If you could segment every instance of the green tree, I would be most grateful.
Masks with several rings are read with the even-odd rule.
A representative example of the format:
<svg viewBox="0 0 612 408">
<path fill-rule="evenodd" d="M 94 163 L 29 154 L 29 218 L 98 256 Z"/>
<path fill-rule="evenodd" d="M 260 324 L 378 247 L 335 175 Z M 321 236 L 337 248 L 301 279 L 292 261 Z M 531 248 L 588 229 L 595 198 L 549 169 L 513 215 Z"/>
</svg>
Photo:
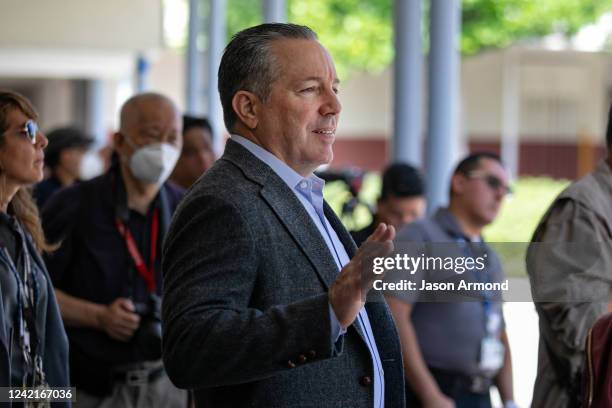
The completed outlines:
<svg viewBox="0 0 612 408">
<path fill-rule="evenodd" d="M 287 0 L 289 21 L 307 25 L 314 29 L 334 57 L 340 76 L 344 77 L 353 70 L 377 72 L 385 68 L 393 61 L 393 0 Z M 486 48 L 499 48 L 525 38 L 538 37 L 560 30 L 569 35 L 575 33 L 581 26 L 595 21 L 603 12 L 612 11 L 612 0 L 462 0 L 462 26 L 461 49 L 464 54 L 472 54 Z M 261 21 L 261 0 L 228 0 L 228 37 L 239 30 Z M 427 39 L 427 10 L 424 10 L 424 38 Z M 423 6 L 427 8 L 429 1 L 423 0 Z"/>
</svg>

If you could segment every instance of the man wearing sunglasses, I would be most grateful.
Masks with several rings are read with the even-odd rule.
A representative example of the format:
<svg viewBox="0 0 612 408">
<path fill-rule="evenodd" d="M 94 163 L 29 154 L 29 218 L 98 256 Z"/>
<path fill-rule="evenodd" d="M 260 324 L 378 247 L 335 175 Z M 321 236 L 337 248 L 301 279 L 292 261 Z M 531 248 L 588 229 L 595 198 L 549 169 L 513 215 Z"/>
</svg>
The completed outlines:
<svg viewBox="0 0 612 408">
<path fill-rule="evenodd" d="M 388 292 L 385 296 L 395 318 L 402 345 L 407 387 L 407 406 L 474 408 L 491 408 L 489 393 L 491 385 L 496 385 L 506 408 L 514 407 L 510 350 L 504 326 L 500 297 L 484 291 L 478 292 L 468 301 L 451 301 L 446 297 L 431 301 L 427 293 L 417 290 L 400 292 Z M 450 271 L 451 279 L 468 279 L 473 277 L 484 283 L 501 282 L 505 279 L 495 252 L 483 242 L 481 234 L 483 228 L 495 220 L 505 196 L 510 192 L 507 173 L 497 155 L 484 152 L 471 154 L 459 163 L 451 178 L 449 207 L 438 209 L 431 218 L 416 221 L 399 230 L 395 243 L 398 251 L 428 242 L 427 255 L 453 256 L 457 259 L 475 255 L 477 251 L 486 254 L 488 262 L 482 271 Z M 446 281 L 436 272 L 417 271 L 412 276 L 416 288 L 421 289 L 425 281 Z"/>
</svg>

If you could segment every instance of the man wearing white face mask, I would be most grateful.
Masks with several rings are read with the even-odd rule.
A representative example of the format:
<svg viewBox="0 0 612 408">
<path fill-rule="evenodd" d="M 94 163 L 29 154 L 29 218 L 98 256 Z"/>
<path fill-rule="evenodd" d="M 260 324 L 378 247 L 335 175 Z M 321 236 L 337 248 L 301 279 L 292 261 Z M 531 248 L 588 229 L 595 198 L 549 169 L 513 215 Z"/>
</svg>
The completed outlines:
<svg viewBox="0 0 612 408">
<path fill-rule="evenodd" d="M 181 117 L 173 103 L 165 96 L 150 93 L 134 96 L 125 103 L 121 110 L 120 129 L 114 136 L 113 163 L 106 174 L 56 193 L 43 209 L 44 229 L 50 242 L 61 242 L 60 248 L 46 259 L 70 342 L 71 384 L 77 387 L 77 407 L 184 407 L 187 400 L 186 393 L 175 388 L 166 376 L 161 360 L 161 329 L 159 317 L 161 286 L 160 258 L 162 242 L 172 214 L 182 196 L 182 191 L 165 182 L 176 164 L 182 144 Z"/>
</svg>

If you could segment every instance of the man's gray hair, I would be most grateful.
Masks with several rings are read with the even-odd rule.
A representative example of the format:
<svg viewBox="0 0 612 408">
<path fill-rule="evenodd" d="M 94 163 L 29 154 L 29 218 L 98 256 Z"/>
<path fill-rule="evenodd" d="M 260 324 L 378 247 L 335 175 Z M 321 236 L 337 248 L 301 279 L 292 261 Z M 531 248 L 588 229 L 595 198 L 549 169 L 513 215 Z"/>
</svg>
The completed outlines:
<svg viewBox="0 0 612 408">
<path fill-rule="evenodd" d="M 278 66 L 271 51 L 271 42 L 282 39 L 296 39 L 317 40 L 317 34 L 308 27 L 294 24 L 268 23 L 248 28 L 235 34 L 225 49 L 218 72 L 218 88 L 223 109 L 226 128 L 231 132 L 238 118 L 232 107 L 232 100 L 237 91 L 243 90 L 251 92 L 258 96 L 262 101 L 266 101 L 269 96 L 273 82 L 277 79 L 280 73 Z"/>
</svg>

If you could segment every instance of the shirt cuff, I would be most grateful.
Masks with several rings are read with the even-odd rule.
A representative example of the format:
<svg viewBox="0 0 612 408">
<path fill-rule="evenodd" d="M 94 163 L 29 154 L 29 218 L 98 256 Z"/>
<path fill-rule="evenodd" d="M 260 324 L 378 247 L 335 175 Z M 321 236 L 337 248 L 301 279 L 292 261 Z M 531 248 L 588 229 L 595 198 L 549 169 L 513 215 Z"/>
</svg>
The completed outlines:
<svg viewBox="0 0 612 408">
<path fill-rule="evenodd" d="M 339 340 L 339 338 L 347 332 L 347 329 L 343 328 L 340 324 L 331 305 L 332 304 L 328 304 L 330 318 L 331 328 L 331 338 L 334 344 Z"/>
</svg>

